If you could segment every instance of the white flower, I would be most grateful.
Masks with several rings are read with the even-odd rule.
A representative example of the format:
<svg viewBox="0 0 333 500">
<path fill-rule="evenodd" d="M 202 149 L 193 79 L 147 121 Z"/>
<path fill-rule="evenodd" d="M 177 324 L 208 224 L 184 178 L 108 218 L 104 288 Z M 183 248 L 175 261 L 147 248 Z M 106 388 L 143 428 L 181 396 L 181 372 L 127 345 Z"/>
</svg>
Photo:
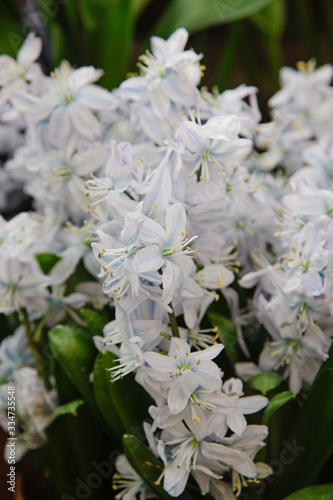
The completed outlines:
<svg viewBox="0 0 333 500">
<path fill-rule="evenodd" d="M 64 220 L 70 220 L 80 224 L 87 215 L 88 205 L 88 200 L 84 193 L 85 182 L 91 173 L 96 171 L 101 168 L 106 158 L 106 148 L 101 146 L 92 148 L 84 152 L 75 152 L 74 146 L 69 144 L 65 149 L 51 149 L 45 154 L 30 161 L 28 170 L 35 174 L 34 180 L 25 187 L 26 191 L 43 205 L 52 206 L 61 214 Z"/>
<path fill-rule="evenodd" d="M 196 171 L 200 175 L 200 179 L 208 181 L 222 171 L 230 170 L 245 158 L 250 151 L 251 141 L 247 139 L 242 139 L 238 136 L 240 129 L 240 120 L 236 115 L 232 115 L 226 118 L 222 117 L 214 117 L 210 119 L 203 125 L 190 121 L 181 122 L 175 135 L 178 146 L 182 152 L 184 161 L 191 169 L 189 176 L 192 176 Z"/>
<path fill-rule="evenodd" d="M 94 342 L 97 348 L 101 351 L 109 350 L 119 356 L 117 360 L 118 365 L 110 369 L 112 376 L 112 380 L 115 381 L 120 378 L 137 369 L 143 362 L 143 353 L 148 350 L 155 348 L 159 341 L 158 337 L 161 330 L 161 322 L 152 320 L 134 320 L 133 323 L 128 315 L 118 303 L 116 309 L 116 320 L 106 325 L 104 329 L 104 337 L 94 336 Z M 115 346 L 121 344 L 119 349 Z"/>
<path fill-rule="evenodd" d="M 144 359 L 154 370 L 150 375 L 153 381 L 156 373 L 156 377 L 159 382 L 167 383 L 168 391 L 168 403 L 171 413 L 175 414 L 179 413 L 184 409 L 193 393 L 200 387 L 214 391 L 220 389 L 222 384 L 221 379 L 221 372 L 217 365 L 211 361 L 214 358 L 220 353 L 224 346 L 221 344 L 212 346 L 204 350 L 190 353 L 190 347 L 183 339 L 172 338 L 170 342 L 170 348 L 168 356 L 153 352 L 148 352 L 144 354 Z"/>
<path fill-rule="evenodd" d="M 102 132 L 101 125 L 93 112 L 107 108 L 111 108 L 114 104 L 114 98 L 108 91 L 92 83 L 101 77 L 102 71 L 89 66 L 74 70 L 67 61 L 63 61 L 61 65 L 51 75 L 52 79 L 49 90 L 30 108 L 29 116 L 34 122 L 42 124 L 46 121 L 48 125 L 48 141 L 57 147 L 64 147 L 72 133 L 90 140 L 93 140 L 100 137 Z"/>
<path fill-rule="evenodd" d="M 311 384 L 322 362 L 328 358 L 327 352 L 329 348 L 329 342 L 319 327 L 309 324 L 303 332 L 299 324 L 296 320 L 291 323 L 285 322 L 290 316 L 290 308 L 286 303 L 280 302 L 276 304 L 271 304 L 266 301 L 263 296 L 259 296 L 258 301 L 258 306 L 261 313 L 261 320 L 269 333 L 274 340 L 267 342 L 259 358 L 259 366 L 261 370 L 267 372 L 281 368 L 284 368 L 285 377 L 289 377 L 289 383 L 291 391 L 296 394 L 302 389 L 303 381 L 307 384 Z"/>
<path fill-rule="evenodd" d="M 139 67 L 143 76 L 132 77 L 121 84 L 120 89 L 134 99 L 140 99 L 146 103 L 151 107 L 154 116 L 162 120 L 167 118 L 171 107 L 171 103 L 175 103 L 181 106 L 189 106 L 197 104 L 199 93 L 196 87 L 199 84 L 201 76 L 201 68 L 199 64 L 201 57 L 191 50 L 184 50 L 188 37 L 188 33 L 184 28 L 180 28 L 171 35 L 167 41 L 155 36 L 151 38 L 151 42 L 152 54 L 148 52 L 140 58 L 141 62 Z"/>
<path fill-rule="evenodd" d="M 53 281 L 47 276 L 42 274 L 36 262 L 32 259 L 27 262 L 23 262 L 19 259 L 14 257 L 8 257 L 2 255 L 0 259 L 0 311 L 7 314 L 21 309 L 26 308 L 31 316 L 36 317 L 41 316 L 46 309 L 46 298 L 48 294 L 46 288 Z"/>
<path fill-rule="evenodd" d="M 20 459 L 26 451 L 40 447 L 47 439 L 45 431 L 50 422 L 57 405 L 57 398 L 54 390 L 47 392 L 42 381 L 39 377 L 35 368 L 24 367 L 14 372 L 13 377 L 15 386 L 18 423 L 23 429 L 24 435 L 19 435 L 20 446 L 17 459 Z"/>
<path fill-rule="evenodd" d="M 116 460 L 115 465 L 117 473 L 113 474 L 112 482 L 114 490 L 121 490 L 115 495 L 116 500 L 136 500 L 139 493 L 140 495 L 140 499 L 145 500 L 149 498 L 157 498 L 155 493 L 150 490 L 150 489 L 134 470 L 129 463 L 125 455 L 119 455 Z"/>
<path fill-rule="evenodd" d="M 224 444 L 231 445 L 232 449 L 236 449 L 245 453 L 249 458 L 241 464 L 233 468 L 232 473 L 233 489 L 238 497 L 243 486 L 248 486 L 247 482 L 266 477 L 273 472 L 271 467 L 264 463 L 253 463 L 253 459 L 257 453 L 265 444 L 263 440 L 268 436 L 268 428 L 263 425 L 249 425 L 240 437 L 235 435 L 221 439 Z M 249 479 L 245 480 L 244 476 Z"/>
<path fill-rule="evenodd" d="M 324 231 L 320 231 L 313 222 L 305 225 L 299 233 L 294 236 L 292 243 L 292 251 L 286 257 L 288 270 L 287 277 L 287 281 L 283 289 L 284 293 L 295 292 L 295 291 L 308 297 L 313 297 L 322 295 L 325 289 L 324 273 L 326 268 L 332 263 L 333 252 L 326 247 L 329 235 Z"/>
<path fill-rule="evenodd" d="M 236 450 L 219 443 L 210 441 L 207 435 L 207 428 L 203 423 L 199 425 L 193 424 L 190 420 L 186 420 L 187 428 L 182 422 L 171 428 L 163 431 L 161 437 L 162 441 L 158 444 L 158 451 L 166 466 L 164 473 L 164 488 L 170 495 L 175 497 L 180 495 L 185 488 L 189 475 L 191 471 L 198 471 L 203 473 L 216 479 L 221 479 L 221 472 L 227 471 L 231 467 L 241 468 L 243 464 L 249 461 L 246 455 L 241 451 Z M 255 468 L 253 465 L 253 471 L 247 471 L 251 478 L 255 476 Z"/>
<path fill-rule="evenodd" d="M 0 91 L 0 106 L 9 100 L 16 90 L 28 88 L 29 84 L 34 81 L 37 77 L 41 78 L 42 73 L 39 67 L 35 62 L 39 57 L 42 49 L 42 43 L 40 38 L 36 37 L 34 33 L 30 33 L 22 45 L 17 54 L 17 61 L 7 55 L 0 55 L 0 87 L 3 87 Z"/>
<path fill-rule="evenodd" d="M 33 357 L 28 345 L 25 333 L 23 326 L 19 326 L 15 331 L 14 334 L 6 337 L 2 340 L 0 347 L 0 379 L 6 378 L 10 379 L 12 377 L 13 371 L 25 366 L 33 365 Z"/>
<path fill-rule="evenodd" d="M 133 269 L 139 275 L 161 271 L 162 276 L 163 292 L 162 299 L 168 304 L 172 299 L 173 295 L 183 287 L 189 267 L 188 259 L 194 255 L 194 251 L 188 246 L 195 237 L 190 239 L 186 238 L 186 215 L 184 207 L 179 203 L 170 206 L 166 213 L 165 229 L 158 223 L 146 217 L 143 221 L 140 240 L 145 244 L 145 248 L 139 249 L 133 260 Z"/>
</svg>

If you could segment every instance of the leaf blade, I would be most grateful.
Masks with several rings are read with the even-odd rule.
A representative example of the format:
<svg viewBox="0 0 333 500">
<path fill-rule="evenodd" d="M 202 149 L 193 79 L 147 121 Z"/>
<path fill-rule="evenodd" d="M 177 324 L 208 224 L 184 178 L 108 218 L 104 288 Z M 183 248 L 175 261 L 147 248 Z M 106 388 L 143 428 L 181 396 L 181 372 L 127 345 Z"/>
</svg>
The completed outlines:
<svg viewBox="0 0 333 500">
<path fill-rule="evenodd" d="M 303 489 L 292 494 L 285 498 L 284 500 L 314 500 L 312 499 L 321 500 L 331 500 L 333 497 L 333 484 L 325 484 L 327 485 L 314 486 Z"/>
<path fill-rule="evenodd" d="M 77 411 L 80 406 L 84 404 L 84 401 L 81 399 L 76 399 L 60 406 L 56 409 L 51 418 L 50 423 L 51 423 L 59 417 L 66 414 L 70 414 L 74 416 L 77 416 Z"/>
<path fill-rule="evenodd" d="M 282 376 L 276 373 L 266 372 L 268 373 L 262 373 L 254 376 L 249 379 L 247 383 L 250 387 L 259 391 L 266 395 L 267 392 L 277 387 L 281 384 L 283 380 Z"/>
<path fill-rule="evenodd" d="M 178 28 L 183 26 L 192 33 L 211 26 L 221 24 L 227 23 L 253 15 L 274 1 L 275 0 L 243 0 L 236 5 L 230 5 L 230 3 L 220 0 L 196 0 L 196 3 L 191 0 L 172 0 L 169 5 L 165 13 L 154 30 L 155 34 L 163 37 L 167 37 Z"/>
<path fill-rule="evenodd" d="M 273 500 L 278 500 L 298 489 L 310 486 L 313 481 L 333 452 L 333 436 L 331 431 L 333 427 L 333 404 L 331 398 L 327 397 L 328 394 L 333 394 L 333 343 L 329 353 L 329 359 L 323 364 L 312 385 L 307 398 L 297 418 L 287 439 L 283 444 L 287 443 L 288 447 L 291 443 L 297 447 L 297 452 L 293 461 L 285 466 L 279 480 L 270 491 L 270 498 Z"/>
<path fill-rule="evenodd" d="M 128 374 L 125 378 L 112 382 L 108 369 L 117 366 L 117 356 L 110 352 L 106 351 L 99 354 L 96 359 L 94 373 L 97 378 L 94 382 L 94 388 L 97 404 L 100 409 L 104 401 L 114 413 L 118 430 L 122 435 L 125 431 L 143 438 L 142 421 L 148 417 L 148 407 L 154 402 L 146 391 L 135 381 L 133 374 Z M 105 411 L 101 410 L 110 428 L 114 425 L 107 416 Z M 103 386 L 102 390 L 107 392 L 100 393 Z M 140 404 L 136 403 L 140 400 Z"/>
<path fill-rule="evenodd" d="M 89 377 L 92 370 L 94 361 L 96 356 L 96 350 L 91 337 L 88 332 L 80 328 L 66 325 L 58 325 L 51 329 L 48 335 L 51 351 L 62 367 L 69 378 L 77 388 L 85 401 L 89 404 L 93 411 L 97 409 L 92 386 Z"/>
<path fill-rule="evenodd" d="M 294 399 L 295 399 L 295 395 L 290 391 L 284 391 L 284 392 L 277 394 L 271 398 L 268 405 L 265 410 L 264 413 L 262 420 L 262 425 L 267 425 L 269 421 L 273 414 L 290 401 Z"/>
<path fill-rule="evenodd" d="M 213 326 L 218 328 L 219 339 L 225 347 L 224 348 L 227 355 L 232 364 L 235 365 L 238 360 L 237 351 L 237 335 L 235 327 L 231 320 L 217 313 L 209 312 L 208 315 L 209 319 Z"/>
</svg>

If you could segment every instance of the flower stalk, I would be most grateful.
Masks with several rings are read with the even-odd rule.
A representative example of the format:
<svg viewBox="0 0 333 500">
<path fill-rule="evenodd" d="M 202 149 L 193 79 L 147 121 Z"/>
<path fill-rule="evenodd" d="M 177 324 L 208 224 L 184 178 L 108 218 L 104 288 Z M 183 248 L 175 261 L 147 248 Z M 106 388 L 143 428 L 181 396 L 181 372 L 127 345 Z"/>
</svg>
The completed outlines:
<svg viewBox="0 0 333 500">
<path fill-rule="evenodd" d="M 45 365 L 37 344 L 34 339 L 29 320 L 27 311 L 25 308 L 21 308 L 20 313 L 28 342 L 29 347 L 33 355 L 36 365 L 37 370 L 40 376 L 44 383 L 45 387 L 48 391 L 52 388 L 45 369 Z"/>
</svg>

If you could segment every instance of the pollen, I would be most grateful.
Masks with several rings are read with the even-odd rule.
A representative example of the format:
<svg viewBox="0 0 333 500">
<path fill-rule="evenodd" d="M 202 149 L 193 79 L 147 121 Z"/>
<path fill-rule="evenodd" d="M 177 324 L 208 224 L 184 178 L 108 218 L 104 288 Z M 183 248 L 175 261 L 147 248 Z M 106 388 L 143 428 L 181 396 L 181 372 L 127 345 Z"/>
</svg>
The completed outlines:
<svg viewBox="0 0 333 500">
<path fill-rule="evenodd" d="M 221 278 L 222 277 L 218 277 L 217 281 L 217 285 L 220 287 L 224 286 L 223 285 L 223 282 Z"/>
</svg>

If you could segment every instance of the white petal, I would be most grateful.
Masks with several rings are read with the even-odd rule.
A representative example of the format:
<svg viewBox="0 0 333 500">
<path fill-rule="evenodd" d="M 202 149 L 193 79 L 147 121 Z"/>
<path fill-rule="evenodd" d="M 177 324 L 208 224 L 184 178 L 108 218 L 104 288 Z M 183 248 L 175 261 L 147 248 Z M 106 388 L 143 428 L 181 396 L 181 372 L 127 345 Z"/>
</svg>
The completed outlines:
<svg viewBox="0 0 333 500">
<path fill-rule="evenodd" d="M 135 256 L 133 260 L 133 268 L 136 273 L 142 273 L 154 271 L 158 271 L 163 265 L 165 261 L 161 255 L 161 250 L 159 246 L 154 244 L 152 244 L 138 251 Z"/>
<path fill-rule="evenodd" d="M 185 394 L 182 388 L 182 376 L 179 376 L 173 383 L 170 388 L 168 396 L 168 403 L 170 410 L 171 414 L 177 414 L 184 410 L 187 404 L 189 398 Z"/>
<path fill-rule="evenodd" d="M 28 69 L 34 61 L 36 61 L 40 55 L 42 48 L 42 42 L 40 38 L 36 37 L 34 33 L 30 33 L 19 50 L 17 54 L 17 60 L 20 65 L 24 68 Z"/>
</svg>

